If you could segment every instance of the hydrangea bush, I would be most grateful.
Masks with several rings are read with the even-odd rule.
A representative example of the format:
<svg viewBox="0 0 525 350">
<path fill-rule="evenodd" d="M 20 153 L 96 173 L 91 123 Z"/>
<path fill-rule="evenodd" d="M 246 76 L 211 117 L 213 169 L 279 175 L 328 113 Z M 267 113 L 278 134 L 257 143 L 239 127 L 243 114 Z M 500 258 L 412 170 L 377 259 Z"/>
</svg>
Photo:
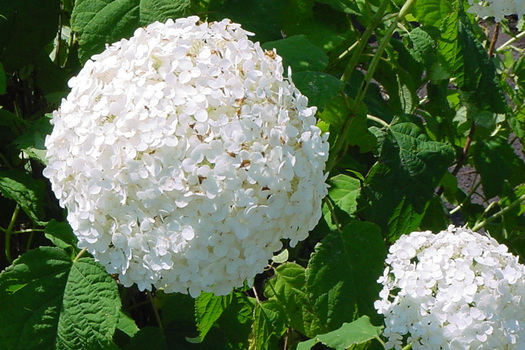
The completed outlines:
<svg viewBox="0 0 525 350">
<path fill-rule="evenodd" d="M 525 139 L 525 73 L 523 1 L 405 0 L 263 0 L 0 0 L 0 315 L 0 349 L 139 349 L 310 350 L 320 343 L 331 349 L 426 348 L 471 348 L 522 348 L 522 268 L 500 243 L 521 259 L 525 256 L 525 162 L 521 153 Z M 456 227 L 434 236 L 452 224 L 490 233 L 494 240 Z M 387 273 L 377 282 L 385 269 L 385 260 L 392 245 Z"/>
<path fill-rule="evenodd" d="M 520 349 L 525 347 L 525 266 L 518 262 L 518 258 L 508 252 L 507 247 L 488 237 L 464 228 L 451 227 L 435 235 L 429 231 L 412 233 L 401 237 L 390 248 L 383 276 L 379 280 L 383 285 L 379 300 L 374 303 L 377 311 L 385 316 L 384 336 L 388 339 L 386 348 L 401 349 L 404 343 L 412 343 L 413 349 Z"/>
<path fill-rule="evenodd" d="M 229 20 L 207 23 L 194 16 L 140 27 L 129 40 L 121 40 L 87 62 L 79 74 L 68 83 L 72 91 L 53 115 L 53 132 L 46 139 L 48 165 L 44 172 L 62 206 L 68 209 L 68 220 L 79 240 L 78 247 L 85 248 L 126 286 L 136 283 L 141 290 L 157 287 L 169 292 L 187 292 L 196 297 L 202 290 L 224 295 L 262 271 L 272 254 L 282 248 L 281 239 L 289 239 L 291 247 L 305 238 L 321 217 L 321 200 L 327 193 L 324 169 L 328 154 L 327 134 L 323 135 L 316 126 L 315 107 L 308 107 L 308 101 L 283 74 L 282 59 L 273 51 L 267 51 L 248 39 L 249 33 Z"/>
</svg>

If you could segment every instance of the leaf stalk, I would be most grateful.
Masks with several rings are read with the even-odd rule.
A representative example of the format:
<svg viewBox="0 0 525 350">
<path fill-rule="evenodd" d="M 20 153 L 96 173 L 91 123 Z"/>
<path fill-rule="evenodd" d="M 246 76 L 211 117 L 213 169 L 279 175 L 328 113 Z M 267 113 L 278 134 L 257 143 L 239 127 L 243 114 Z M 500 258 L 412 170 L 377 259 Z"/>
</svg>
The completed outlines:
<svg viewBox="0 0 525 350">
<path fill-rule="evenodd" d="M 10 250 L 11 249 L 11 245 L 10 238 L 13 231 L 14 226 L 20 211 L 20 206 L 17 204 L 12 215 L 11 220 L 9 224 L 7 229 L 5 231 L 5 254 L 7 261 L 8 261 L 10 265 L 13 261 Z"/>
</svg>

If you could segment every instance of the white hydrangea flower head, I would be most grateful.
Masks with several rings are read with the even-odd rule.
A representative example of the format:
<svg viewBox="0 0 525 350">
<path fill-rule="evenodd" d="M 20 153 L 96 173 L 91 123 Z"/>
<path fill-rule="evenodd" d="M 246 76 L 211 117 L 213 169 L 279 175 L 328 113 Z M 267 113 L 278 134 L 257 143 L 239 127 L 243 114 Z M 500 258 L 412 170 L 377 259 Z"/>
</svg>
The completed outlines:
<svg viewBox="0 0 525 350">
<path fill-rule="evenodd" d="M 157 22 L 135 31 L 133 37 L 113 44 L 87 62 L 79 74 L 68 82 L 72 90 L 52 119 L 53 131 L 46 139 L 48 165 L 44 172 L 62 206 L 68 210 L 68 219 L 79 241 L 79 247 L 85 248 L 126 286 L 136 283 L 140 289 L 162 288 L 167 292 L 182 292 L 197 296 L 203 291 L 224 295 L 261 272 L 274 252 L 282 248 L 281 239 L 289 239 L 292 246 L 305 238 L 321 217 L 321 201 L 327 192 L 325 165 L 328 154 L 327 136 L 316 127 L 315 107 L 308 107 L 308 99 L 300 93 L 289 78 L 283 77 L 282 59 L 273 51 L 266 51 L 248 39 L 249 33 L 230 20 L 205 24 L 193 16 L 163 23 Z"/>
<path fill-rule="evenodd" d="M 488 0 L 484 1 L 474 0 L 468 0 L 470 6 L 467 10 L 467 12 L 475 14 L 481 18 L 494 17 L 496 22 L 501 22 L 505 15 L 510 15 L 515 14 L 521 16 L 525 14 L 525 0 Z"/>
<path fill-rule="evenodd" d="M 375 303 L 375 307 L 385 318 L 384 335 L 387 339 L 386 348 L 402 349 L 403 345 L 412 342 L 413 349 L 437 350 L 442 349 L 525 349 L 525 266 L 518 262 L 518 258 L 508 252 L 506 246 L 489 237 L 473 232 L 468 229 L 451 227 L 435 235 L 429 231 L 412 233 L 401 237 L 390 248 L 383 276 L 377 282 L 384 284 L 379 299 Z"/>
</svg>

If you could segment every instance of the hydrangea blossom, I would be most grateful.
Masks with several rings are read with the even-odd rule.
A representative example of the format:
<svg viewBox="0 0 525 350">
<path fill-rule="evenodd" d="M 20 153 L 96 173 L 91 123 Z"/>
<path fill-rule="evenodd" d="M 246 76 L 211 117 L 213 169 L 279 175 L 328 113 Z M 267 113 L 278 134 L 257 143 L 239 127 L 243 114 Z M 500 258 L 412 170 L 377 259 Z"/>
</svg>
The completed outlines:
<svg viewBox="0 0 525 350">
<path fill-rule="evenodd" d="M 68 209 L 68 220 L 78 238 L 80 248 L 85 248 L 126 286 L 136 283 L 140 289 L 162 288 L 167 292 L 182 292 L 197 296 L 202 291 L 226 294 L 263 270 L 272 254 L 282 248 L 281 239 L 289 239 L 292 246 L 305 238 L 321 217 L 321 201 L 327 192 L 325 168 L 328 152 L 327 136 L 316 127 L 315 107 L 308 107 L 308 100 L 283 73 L 282 59 L 273 51 L 266 51 L 247 37 L 252 34 L 228 20 L 204 24 L 194 16 L 140 27 L 129 40 L 121 40 L 87 62 L 79 74 L 68 83 L 72 90 L 52 117 L 53 131 L 46 139 L 48 165 L 43 174 L 49 178 L 61 206 Z"/>
<path fill-rule="evenodd" d="M 409 235 L 404 235 L 390 247 L 383 276 L 377 281 L 384 285 L 379 298 L 375 303 L 375 308 L 385 316 L 384 336 L 388 339 L 387 348 L 401 349 L 404 343 L 413 342 L 413 349 L 525 349 L 525 266 L 519 263 L 517 258 L 507 251 L 507 246 L 499 244 L 492 238 L 461 228 L 451 227 L 437 234 L 429 232 L 414 232 Z"/>
<path fill-rule="evenodd" d="M 494 17 L 495 21 L 499 22 L 503 19 L 505 15 L 517 14 L 519 16 L 525 14 L 525 0 L 488 0 L 484 1 L 472 0 L 468 0 L 470 6 L 467 11 L 476 15 L 483 18 L 490 17 Z"/>
</svg>

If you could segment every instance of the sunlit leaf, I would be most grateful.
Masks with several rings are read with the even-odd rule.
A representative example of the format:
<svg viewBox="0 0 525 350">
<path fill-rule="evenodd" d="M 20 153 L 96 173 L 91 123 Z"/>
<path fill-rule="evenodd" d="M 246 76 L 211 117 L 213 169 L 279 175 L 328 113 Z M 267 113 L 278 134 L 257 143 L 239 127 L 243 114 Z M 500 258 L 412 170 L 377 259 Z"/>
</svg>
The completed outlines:
<svg viewBox="0 0 525 350">
<path fill-rule="evenodd" d="M 383 269 L 383 262 L 386 255 L 386 249 L 379 228 L 374 223 L 354 221 L 341 232 L 331 232 L 317 245 L 306 270 L 306 282 L 309 299 L 313 303 L 315 312 L 323 323 L 327 325 L 328 329 L 336 329 L 346 322 L 354 321 L 356 315 L 375 315 L 373 303 L 379 293 L 380 287 L 376 282 Z"/>
<path fill-rule="evenodd" d="M 132 35 L 135 29 L 139 27 L 139 10 L 140 0 L 124 0 L 120 1 L 106 0 L 95 1 L 87 0 L 77 0 L 74 7 L 71 21 L 73 30 L 79 33 L 79 55 L 82 62 L 84 62 L 94 54 L 100 53 L 104 50 L 105 44 L 110 44 Z"/>
<path fill-rule="evenodd" d="M 202 293 L 195 301 L 195 308 L 197 327 L 201 341 L 206 335 L 217 319 L 221 316 L 223 312 L 232 302 L 232 294 L 224 296 L 216 296 L 212 293 Z"/>
<path fill-rule="evenodd" d="M 43 218 L 44 212 L 45 190 L 45 184 L 42 180 L 37 180 L 33 178 L 25 172 L 13 169 L 11 170 L 0 171 L 0 193 L 5 197 L 16 201 L 27 215 L 33 220 L 39 224 Z"/>
<path fill-rule="evenodd" d="M 254 321 L 252 327 L 252 333 L 249 350 L 267 350 L 274 349 L 276 345 L 276 337 L 280 337 L 284 332 L 286 322 L 284 308 L 280 303 L 274 300 L 268 300 L 262 303 L 258 303 L 255 308 L 253 317 Z"/>
<path fill-rule="evenodd" d="M 497 76 L 496 68 L 493 62 L 488 56 L 487 52 L 483 46 L 479 41 L 473 31 L 472 25 L 463 10 L 456 11 L 446 18 L 445 26 L 439 41 L 438 50 L 440 61 L 450 74 L 455 77 L 454 82 L 461 90 L 472 92 L 469 96 L 470 101 L 475 104 L 479 110 L 488 110 L 497 113 L 505 113 L 507 108 L 507 103 Z"/>
<path fill-rule="evenodd" d="M 323 109 L 325 104 L 341 92 L 343 86 L 343 82 L 331 75 L 325 73 L 313 71 L 300 71 L 302 72 L 293 73 L 293 80 L 296 86 L 301 92 L 303 94 L 309 98 L 309 105 L 316 106 L 320 109 Z"/>
<path fill-rule="evenodd" d="M 478 140 L 475 145 L 474 160 L 475 165 L 481 176 L 481 180 L 484 192 L 488 199 L 502 193 L 504 181 L 513 175 L 513 160 L 522 161 L 514 153 L 514 151 L 505 138 L 499 137 L 493 137 L 486 140 Z"/>
<path fill-rule="evenodd" d="M 414 11 L 416 19 L 423 25 L 427 25 L 434 26 L 439 28 L 441 25 L 443 20 L 447 18 L 453 11 L 454 5 L 459 0 L 418 0 L 414 5 Z"/>
<path fill-rule="evenodd" d="M 314 311 L 313 305 L 308 298 L 306 291 L 305 278 L 305 268 L 295 263 L 286 263 L 275 269 L 275 277 L 268 281 L 265 290 L 265 295 L 270 299 L 279 301 L 283 305 L 289 326 L 307 336 L 311 337 L 326 330 L 325 326 L 317 316 Z"/>
<path fill-rule="evenodd" d="M 72 230 L 71 226 L 66 222 L 59 222 L 53 219 L 46 226 L 44 230 L 45 236 L 54 243 L 57 247 L 65 249 L 72 246 L 76 246 L 77 242 L 77 239 Z"/>
<path fill-rule="evenodd" d="M 354 213 L 357 208 L 357 199 L 360 193 L 361 185 L 359 180 L 344 174 L 340 174 L 335 176 L 330 179 L 330 184 L 329 195 L 336 205 L 344 211 L 351 215 Z"/>
<path fill-rule="evenodd" d="M 168 18 L 175 19 L 188 15 L 191 3 L 191 0 L 140 0 L 140 25 L 147 25 L 156 21 L 165 22 Z"/>
<path fill-rule="evenodd" d="M 318 335 L 314 338 L 304 342 L 299 343 L 296 350 L 309 350 L 316 344 L 320 342 L 325 345 L 336 350 L 344 350 L 348 349 L 352 346 L 365 343 L 373 339 L 379 339 L 383 327 L 377 327 L 372 325 L 368 316 L 364 316 L 351 323 L 345 323 L 337 330 L 324 334 Z"/>
<path fill-rule="evenodd" d="M 385 130 L 379 161 L 372 167 L 366 179 L 363 191 L 370 204 L 366 211 L 367 219 L 380 225 L 387 234 L 390 240 L 394 240 L 404 233 L 408 233 L 417 228 L 424 215 L 428 202 L 432 197 L 441 178 L 454 158 L 454 151 L 450 145 L 430 140 L 423 130 L 412 122 L 396 123 Z"/>
<path fill-rule="evenodd" d="M 0 348 L 8 350 L 15 349 L 88 349 L 112 347 L 112 337 L 117 325 L 120 307 L 120 300 L 116 283 L 100 264 L 96 263 L 92 258 L 82 258 L 74 262 L 64 250 L 51 247 L 42 247 L 27 252 L 18 259 L 0 275 Z M 11 286 L 18 286 L 15 290 Z"/>
<path fill-rule="evenodd" d="M 298 35 L 280 39 L 282 40 L 268 42 L 263 45 L 263 48 L 268 49 L 276 48 L 277 54 L 283 57 L 283 65 L 292 67 L 292 72 L 309 71 L 323 71 L 326 67 L 328 63 L 328 57 L 321 49 L 309 42 L 306 36 L 302 35 Z M 308 51 L 308 56 L 302 53 Z"/>
</svg>

